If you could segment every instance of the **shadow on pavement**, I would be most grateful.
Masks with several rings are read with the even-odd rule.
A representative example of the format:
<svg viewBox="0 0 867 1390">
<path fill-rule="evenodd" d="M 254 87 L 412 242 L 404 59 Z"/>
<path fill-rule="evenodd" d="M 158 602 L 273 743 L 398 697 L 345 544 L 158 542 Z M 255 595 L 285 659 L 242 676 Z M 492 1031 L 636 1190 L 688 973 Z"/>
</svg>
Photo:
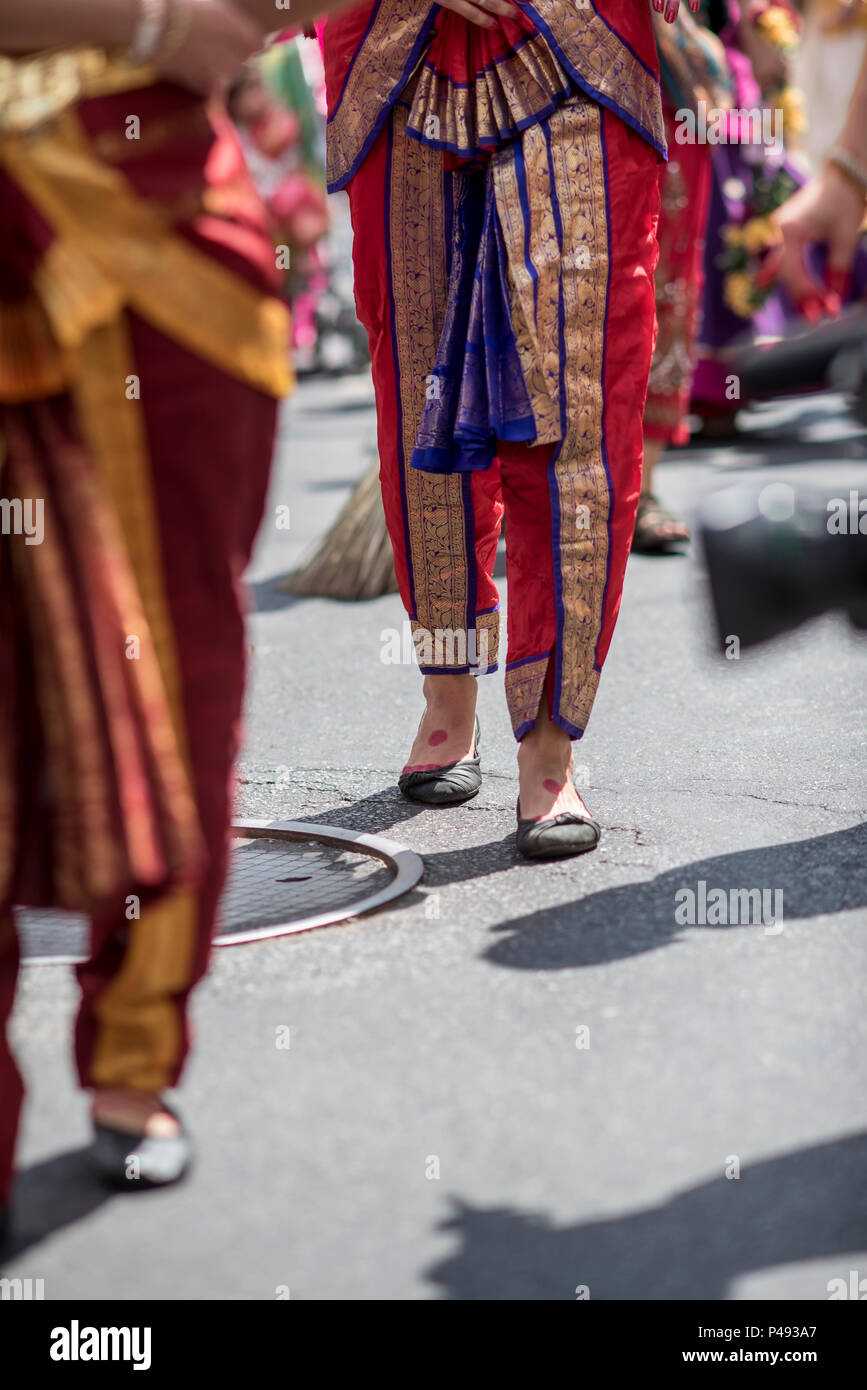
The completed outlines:
<svg viewBox="0 0 867 1390">
<path fill-rule="evenodd" d="M 712 857 L 679 866 L 653 878 L 592 893 L 566 904 L 542 909 L 497 925 L 492 931 L 506 935 L 485 952 L 485 958 L 497 964 L 520 969 L 565 969 L 602 964 L 643 954 L 670 943 L 686 928 L 675 921 L 677 890 L 690 887 L 695 893 L 700 880 L 711 890 L 771 889 L 783 891 L 783 932 L 786 922 L 867 907 L 867 822 L 850 828 L 805 840 Z M 727 926 L 710 924 L 701 930 L 728 930 Z M 739 929 L 764 931 L 760 924 Z"/>
<path fill-rule="evenodd" d="M 802 1261 L 842 1257 L 832 1276 L 848 1277 L 848 1257 L 867 1243 L 867 1189 L 863 1177 L 867 1160 L 867 1135 L 858 1134 L 742 1167 L 738 1180 L 721 1175 L 675 1196 L 662 1205 L 616 1217 L 559 1228 L 542 1215 L 510 1209 L 480 1209 L 461 1203 L 442 1228 L 458 1236 L 459 1251 L 428 1271 L 428 1277 L 452 1300 L 574 1300 L 578 1286 L 588 1286 L 590 1299 L 659 1300 L 720 1300 L 729 1297 L 734 1280 L 749 1273 Z M 580 1183 L 580 1166 L 576 1165 L 576 1183 Z M 826 1297 L 825 1282 L 817 1296 Z"/>
<path fill-rule="evenodd" d="M 12 1229 L 0 1252 L 0 1265 L 56 1232 L 89 1216 L 113 1195 L 94 1175 L 87 1157 L 87 1147 L 63 1152 L 36 1164 L 18 1174 L 15 1183 Z"/>
</svg>

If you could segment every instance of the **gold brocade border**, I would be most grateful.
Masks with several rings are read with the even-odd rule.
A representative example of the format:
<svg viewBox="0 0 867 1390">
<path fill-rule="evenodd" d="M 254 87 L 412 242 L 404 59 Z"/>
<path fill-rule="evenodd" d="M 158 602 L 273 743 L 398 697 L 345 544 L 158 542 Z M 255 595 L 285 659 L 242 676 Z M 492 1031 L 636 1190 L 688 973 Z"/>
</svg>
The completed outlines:
<svg viewBox="0 0 867 1390">
<path fill-rule="evenodd" d="M 0 162 L 40 211 L 58 235 L 40 273 L 40 293 L 60 348 L 75 349 L 96 322 L 115 316 L 124 304 L 208 362 L 271 395 L 281 397 L 293 384 L 288 359 L 288 311 L 282 302 L 258 292 L 176 234 L 155 209 L 136 195 L 122 174 L 97 159 L 75 114 L 68 111 L 44 134 L 27 138 L 14 135 L 0 136 Z"/>
<path fill-rule="evenodd" d="M 382 114 L 411 76 L 407 69 L 432 9 L 427 0 L 381 0 L 370 31 L 358 50 L 338 104 L 328 124 L 327 176 L 330 190 L 342 186 L 351 176 Z M 547 30 L 559 51 L 550 58 L 634 123 L 661 150 L 666 149 L 659 81 L 592 7 L 559 0 L 535 0 L 530 9 Z M 468 118 L 464 96 L 452 113 L 437 93 L 435 114 L 459 135 Z M 517 87 L 511 93 L 517 109 L 531 103 L 530 90 Z M 429 96 L 430 70 L 421 70 L 419 102 Z M 491 110 L 496 110 L 506 90 L 490 90 Z M 475 100 L 483 96 L 480 88 L 473 96 Z M 413 123 L 415 127 L 420 108 L 416 108 Z"/>
<path fill-rule="evenodd" d="M 425 631 L 466 632 L 469 581 L 463 484 L 460 475 L 438 475 L 422 472 L 409 466 L 425 406 L 427 377 L 433 370 L 447 305 L 446 236 L 442 156 L 405 134 L 406 110 L 399 107 L 392 113 L 391 202 L 387 213 L 391 255 L 398 390 L 401 404 L 404 481 L 408 530 L 408 557 L 415 593 L 415 619 Z M 489 661 L 497 661 L 496 651 L 488 651 Z"/>
<path fill-rule="evenodd" d="M 498 61 L 476 78 L 473 88 L 457 86 L 426 64 L 421 67 L 414 91 L 407 129 L 419 137 L 454 150 L 470 153 L 515 135 L 521 123 L 528 123 L 570 92 L 571 80 L 557 61 L 547 40 L 537 34 L 524 41 L 514 52 Z"/>
<path fill-rule="evenodd" d="M 443 629 L 431 631 L 415 619 L 410 619 L 417 663 L 428 670 L 467 666 L 479 674 L 492 670 L 498 661 L 500 630 L 500 611 L 496 610 L 476 616 L 474 629 Z"/>
<path fill-rule="evenodd" d="M 535 420 L 537 444 L 555 443 L 562 438 L 561 399 L 561 368 L 559 346 L 559 293 L 560 255 L 543 139 L 524 137 L 497 152 L 490 165 L 497 211 L 508 258 L 513 328 L 522 369 Z M 534 172 L 527 169 L 528 155 L 537 162 Z M 534 194 L 529 197 L 531 180 Z"/>
<path fill-rule="evenodd" d="M 534 725 L 538 713 L 544 690 L 546 674 L 550 657 L 546 655 L 533 660 L 529 660 L 506 670 L 505 677 L 506 699 L 513 730 L 516 733 L 527 725 Z"/>
<path fill-rule="evenodd" d="M 597 12 L 592 4 L 581 6 L 559 0 L 532 0 L 531 8 L 550 33 L 563 58 L 594 91 L 631 117 L 661 150 L 665 150 L 665 134 L 659 82 Z"/>
<path fill-rule="evenodd" d="M 431 0 L 380 0 L 370 31 L 356 54 L 338 103 L 327 125 L 327 183 L 332 191 L 347 179 L 383 113 L 411 75 L 406 70 L 415 47 L 432 13 Z M 328 30 L 326 25 L 325 40 L 328 45 Z"/>
<path fill-rule="evenodd" d="M 557 713 L 577 729 L 586 728 L 600 677 L 593 663 L 601 630 L 608 569 L 610 494 L 603 452 L 603 379 L 609 257 L 604 155 L 600 107 L 588 99 L 579 99 L 555 112 L 550 121 L 553 184 L 562 222 L 561 290 L 564 303 L 565 341 L 565 383 L 567 432 L 554 465 L 560 515 L 559 558 L 562 603 L 559 683 Z"/>
<path fill-rule="evenodd" d="M 92 332 L 81 346 L 74 394 L 80 427 L 120 525 L 138 585 L 144 615 L 163 678 L 177 742 L 189 769 L 186 727 L 175 638 L 163 582 L 161 544 L 150 478 L 142 405 L 126 397 L 123 384 L 135 369 L 126 323 L 121 319 Z M 169 1085 L 184 1042 L 176 998 L 191 982 L 196 947 L 198 904 L 192 887 L 180 887 L 156 904 L 142 908 L 140 919 L 131 921 L 121 967 L 101 993 L 94 1007 L 97 1027 L 88 1080 L 94 1085 L 158 1091 Z"/>
<path fill-rule="evenodd" d="M 517 308 L 522 321 L 523 361 L 530 361 L 529 385 L 536 415 L 546 405 L 545 427 L 561 435 L 559 413 L 562 406 L 566 426 L 553 465 L 559 512 L 559 532 L 554 559 L 559 597 L 557 646 L 561 677 L 554 713 L 576 729 L 585 728 L 599 682 L 594 657 L 602 626 L 609 546 L 609 488 L 603 453 L 603 371 L 609 261 L 604 162 L 599 105 L 581 95 L 560 106 L 545 124 L 532 126 L 522 135 L 521 146 L 527 205 L 531 211 L 530 257 L 538 278 L 534 309 L 533 280 L 524 264 L 523 227 L 513 148 L 495 156 L 493 166 L 498 211 L 506 240 Z M 544 685 L 547 657 L 507 672 L 507 693 L 514 729 L 535 718 Z M 558 350 L 562 309 L 564 346 L 562 362 Z M 557 409 L 556 422 L 546 403 Z"/>
</svg>

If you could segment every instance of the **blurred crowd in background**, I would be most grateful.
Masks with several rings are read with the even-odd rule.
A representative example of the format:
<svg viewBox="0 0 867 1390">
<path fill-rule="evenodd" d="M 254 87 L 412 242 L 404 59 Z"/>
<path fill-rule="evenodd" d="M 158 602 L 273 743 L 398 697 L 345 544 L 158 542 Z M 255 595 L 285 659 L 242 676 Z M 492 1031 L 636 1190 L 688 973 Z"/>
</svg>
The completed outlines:
<svg viewBox="0 0 867 1390">
<path fill-rule="evenodd" d="M 327 196 L 325 189 L 325 97 L 322 59 L 319 43 L 293 34 L 249 64 L 230 89 L 227 106 L 239 133 L 249 169 L 270 216 L 275 245 L 287 247 L 285 291 L 293 312 L 292 340 L 295 369 L 301 375 L 316 372 L 337 373 L 358 370 L 368 359 L 366 336 L 357 321 L 354 308 L 351 254 L 352 238 L 347 195 Z"/>
</svg>

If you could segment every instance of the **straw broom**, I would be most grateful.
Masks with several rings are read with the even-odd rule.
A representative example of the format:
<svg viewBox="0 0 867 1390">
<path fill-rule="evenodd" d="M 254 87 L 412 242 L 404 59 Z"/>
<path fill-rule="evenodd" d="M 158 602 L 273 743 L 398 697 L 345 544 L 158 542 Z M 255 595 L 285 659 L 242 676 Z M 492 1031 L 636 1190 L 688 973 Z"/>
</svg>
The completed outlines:
<svg viewBox="0 0 867 1390">
<path fill-rule="evenodd" d="M 316 551 L 303 567 L 286 578 L 277 586 L 280 590 L 298 595 L 325 597 L 348 601 L 366 600 L 397 591 L 392 548 L 386 526 L 379 481 L 379 459 L 375 454 L 369 466 Z"/>
</svg>

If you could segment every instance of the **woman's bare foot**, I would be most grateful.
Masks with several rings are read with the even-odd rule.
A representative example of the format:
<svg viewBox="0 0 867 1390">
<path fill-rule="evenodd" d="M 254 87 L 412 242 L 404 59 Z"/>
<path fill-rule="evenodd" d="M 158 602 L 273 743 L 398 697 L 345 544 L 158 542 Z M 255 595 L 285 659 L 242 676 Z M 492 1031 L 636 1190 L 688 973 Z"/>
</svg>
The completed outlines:
<svg viewBox="0 0 867 1390">
<path fill-rule="evenodd" d="M 544 707 L 538 715 L 535 727 L 524 736 L 518 750 L 521 819 L 549 819 L 557 815 L 569 812 L 585 816 L 590 814 L 572 782 L 574 767 L 570 737 L 559 726 L 552 724 Z"/>
<path fill-rule="evenodd" d="M 165 1103 L 159 1094 L 117 1089 L 101 1088 L 92 1092 L 91 1113 L 94 1122 L 131 1135 L 139 1136 L 144 1134 L 153 1138 L 170 1138 L 180 1133 L 181 1127 L 177 1119 L 165 1109 Z"/>
<path fill-rule="evenodd" d="M 474 733 L 477 690 L 476 678 L 469 674 L 452 675 L 445 674 L 424 676 L 424 693 L 427 703 L 404 773 L 430 770 L 450 765 L 474 754 Z"/>
</svg>

